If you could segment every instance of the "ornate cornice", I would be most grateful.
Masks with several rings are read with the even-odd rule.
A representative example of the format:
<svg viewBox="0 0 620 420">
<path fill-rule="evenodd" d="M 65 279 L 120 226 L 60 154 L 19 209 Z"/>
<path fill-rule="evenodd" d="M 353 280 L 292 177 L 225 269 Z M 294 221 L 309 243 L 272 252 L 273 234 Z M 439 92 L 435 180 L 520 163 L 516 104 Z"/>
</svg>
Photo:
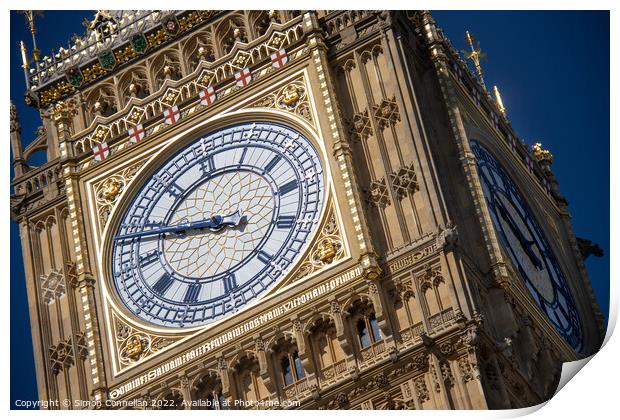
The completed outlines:
<svg viewBox="0 0 620 420">
<path fill-rule="evenodd" d="M 105 142 L 112 154 L 132 145 L 129 130 L 139 124 L 143 126 L 147 138 L 170 127 L 165 121 L 164 113 L 167 108 L 174 106 L 178 107 L 181 120 L 212 106 L 201 104 L 200 92 L 208 88 L 213 88 L 215 97 L 218 102 L 242 89 L 234 83 L 234 73 L 245 68 L 252 68 L 252 83 L 266 77 L 278 69 L 271 67 L 270 52 L 286 47 L 289 62 L 293 62 L 307 55 L 307 49 L 299 47 L 301 26 L 294 24 L 282 30 L 271 29 L 268 33 L 241 49 L 236 47 L 226 58 L 215 63 L 202 62 L 195 71 L 178 81 L 167 80 L 158 91 L 143 99 L 132 98 L 124 107 L 115 114 L 106 118 L 96 117 L 88 128 L 76 134 L 68 147 L 70 153 L 82 161 L 81 169 L 97 163 L 90 159 L 83 162 L 84 158 L 92 157 L 92 148 Z M 255 106 L 271 106 L 298 114 L 309 121 L 313 120 L 308 104 L 308 99 L 304 86 L 292 82 L 291 86 L 284 87 L 281 92 L 274 92 L 273 104 L 256 103 Z"/>
<path fill-rule="evenodd" d="M 180 11 L 167 13 L 159 11 L 118 11 L 115 16 L 110 15 L 115 23 L 102 23 L 102 25 L 111 25 L 110 33 L 102 35 L 94 27 L 89 29 L 86 36 L 81 39 L 77 38 L 74 45 L 68 49 L 61 49 L 51 57 L 43 57 L 35 69 L 30 69 L 32 92 L 37 100 L 30 104 L 42 108 L 48 106 L 105 77 L 127 64 L 188 33 L 200 25 L 218 16 L 222 12 L 214 11 Z M 138 44 L 137 37 L 141 38 L 144 42 Z M 171 20 L 175 22 L 174 28 L 170 24 Z"/>
</svg>

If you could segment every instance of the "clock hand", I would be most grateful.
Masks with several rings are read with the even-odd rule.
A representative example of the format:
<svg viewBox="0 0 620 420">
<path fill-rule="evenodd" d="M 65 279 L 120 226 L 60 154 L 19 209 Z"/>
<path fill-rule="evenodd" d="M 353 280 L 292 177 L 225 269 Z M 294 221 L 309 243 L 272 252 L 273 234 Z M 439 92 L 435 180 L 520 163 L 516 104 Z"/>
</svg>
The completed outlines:
<svg viewBox="0 0 620 420">
<path fill-rule="evenodd" d="M 216 232 L 222 230 L 224 227 L 229 226 L 234 227 L 246 222 L 246 217 L 241 215 L 239 209 L 236 212 L 229 215 L 225 216 L 216 215 L 211 218 L 199 221 L 189 223 L 189 227 L 185 229 L 202 229 L 206 228 L 211 231 Z"/>
<path fill-rule="evenodd" d="M 528 241 L 515 223 L 510 216 L 502 203 L 498 200 L 496 203 L 496 207 L 497 207 L 502 217 L 508 224 L 510 228 L 513 232 L 517 238 L 521 246 L 524 250 L 531 262 L 538 270 L 542 270 L 542 264 L 539 259 L 535 254 L 532 248 L 535 242 L 533 241 Z"/>
<path fill-rule="evenodd" d="M 221 230 L 228 226 L 234 227 L 246 222 L 247 218 L 245 216 L 241 216 L 238 209 L 236 212 L 225 216 L 217 215 L 210 218 L 193 222 L 185 222 L 170 226 L 138 232 L 134 232 L 120 235 L 118 235 L 113 239 L 118 240 L 129 239 L 149 235 L 158 235 L 168 233 L 180 233 L 192 229 L 208 229 L 213 232 L 216 232 Z"/>
</svg>

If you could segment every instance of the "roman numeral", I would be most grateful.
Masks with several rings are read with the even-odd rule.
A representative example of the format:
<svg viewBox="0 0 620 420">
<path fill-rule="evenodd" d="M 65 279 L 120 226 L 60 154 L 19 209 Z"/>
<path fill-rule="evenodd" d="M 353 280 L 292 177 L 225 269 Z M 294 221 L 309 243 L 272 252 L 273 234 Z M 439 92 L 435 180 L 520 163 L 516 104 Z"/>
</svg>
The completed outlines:
<svg viewBox="0 0 620 420">
<path fill-rule="evenodd" d="M 239 160 L 239 165 L 242 165 L 244 162 L 245 157 L 247 152 L 247 148 L 243 148 L 243 150 L 241 156 Z"/>
<path fill-rule="evenodd" d="M 180 198 L 184 191 L 179 185 L 173 182 L 169 185 L 168 189 L 168 193 L 176 198 Z"/>
<path fill-rule="evenodd" d="M 280 215 L 277 220 L 276 223 L 276 227 L 282 229 L 287 229 L 292 227 L 295 221 L 295 217 L 290 215 Z"/>
<path fill-rule="evenodd" d="M 154 284 L 153 289 L 158 295 L 162 295 L 163 296 L 173 283 L 174 282 L 174 278 L 168 274 L 166 273 Z"/>
<path fill-rule="evenodd" d="M 148 265 L 159 260 L 160 252 L 156 250 L 153 251 L 145 255 L 139 257 L 139 264 L 141 268 L 143 268 Z"/>
<path fill-rule="evenodd" d="M 278 155 L 275 155 L 272 160 L 265 166 L 264 171 L 266 173 L 270 172 L 278 163 L 281 159 L 282 158 Z"/>
<path fill-rule="evenodd" d="M 285 195 L 290 192 L 296 190 L 298 187 L 298 181 L 295 179 L 283 185 L 279 188 L 279 195 L 281 196 Z"/>
<path fill-rule="evenodd" d="M 215 164 L 213 155 L 210 155 L 200 160 L 200 166 L 203 173 L 203 176 L 206 176 L 215 169 Z"/>
<path fill-rule="evenodd" d="M 230 293 L 233 289 L 237 287 L 236 278 L 234 273 L 232 273 L 223 279 L 225 293 Z"/>
<path fill-rule="evenodd" d="M 185 295 L 184 300 L 185 303 L 194 303 L 197 301 L 201 288 L 201 284 L 195 283 L 197 284 L 191 284 L 188 288 Z"/>
<path fill-rule="evenodd" d="M 265 264 L 269 264 L 272 258 L 272 256 L 261 250 L 261 251 L 258 252 L 257 256 L 258 260 L 264 263 Z"/>
</svg>

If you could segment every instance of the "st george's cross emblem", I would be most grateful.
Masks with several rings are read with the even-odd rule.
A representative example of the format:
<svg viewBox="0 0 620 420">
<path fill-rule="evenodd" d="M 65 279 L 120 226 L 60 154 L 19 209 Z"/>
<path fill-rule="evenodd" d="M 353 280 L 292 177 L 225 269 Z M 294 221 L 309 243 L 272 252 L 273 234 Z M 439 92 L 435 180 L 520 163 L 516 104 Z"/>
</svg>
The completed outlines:
<svg viewBox="0 0 620 420">
<path fill-rule="evenodd" d="M 166 124 L 171 125 L 175 124 L 180 118 L 180 114 L 177 106 L 176 105 L 166 109 L 164 112 L 165 122 Z"/>
<path fill-rule="evenodd" d="M 288 61 L 288 57 L 284 48 L 281 48 L 271 54 L 272 66 L 275 68 L 280 68 L 284 66 Z"/>
<path fill-rule="evenodd" d="M 201 100 L 200 103 L 205 106 L 211 105 L 211 104 L 215 102 L 216 98 L 216 94 L 213 88 L 214 87 L 209 87 L 206 89 L 201 91 L 199 95 Z"/>
<path fill-rule="evenodd" d="M 134 127 L 129 128 L 128 132 L 129 136 L 130 143 L 136 143 L 142 140 L 145 136 L 145 132 L 143 127 L 140 123 Z"/>
<path fill-rule="evenodd" d="M 252 77 L 251 72 L 249 68 L 245 68 L 239 72 L 235 72 L 235 78 L 237 86 L 244 87 L 248 84 L 249 84 L 252 79 Z"/>
<path fill-rule="evenodd" d="M 109 156 L 110 152 L 109 148 L 106 142 L 102 142 L 94 147 L 93 149 L 93 153 L 95 161 L 103 161 Z"/>
</svg>

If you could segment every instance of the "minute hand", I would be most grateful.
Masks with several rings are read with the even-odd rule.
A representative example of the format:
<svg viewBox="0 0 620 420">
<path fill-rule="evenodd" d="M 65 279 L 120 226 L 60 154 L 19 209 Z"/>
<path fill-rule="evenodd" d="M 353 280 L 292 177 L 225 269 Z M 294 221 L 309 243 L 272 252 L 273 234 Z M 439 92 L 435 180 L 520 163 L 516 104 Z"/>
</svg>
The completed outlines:
<svg viewBox="0 0 620 420">
<path fill-rule="evenodd" d="M 158 235 L 168 233 L 178 233 L 193 229 L 208 229 L 213 232 L 219 231 L 228 226 L 233 227 L 239 225 L 244 218 L 241 216 L 238 210 L 236 212 L 226 216 L 217 215 L 210 218 L 193 222 L 180 223 L 176 225 L 163 227 L 140 232 L 136 232 L 120 235 L 118 235 L 113 239 L 118 240 L 128 239 L 150 235 Z"/>
<path fill-rule="evenodd" d="M 532 249 L 535 242 L 527 240 L 520 229 L 516 225 L 514 221 L 510 216 L 504 206 L 503 203 L 497 202 L 497 207 L 502 216 L 507 222 L 520 243 L 521 246 L 534 266 L 538 269 L 542 269 L 542 265 L 541 262 Z"/>
</svg>

